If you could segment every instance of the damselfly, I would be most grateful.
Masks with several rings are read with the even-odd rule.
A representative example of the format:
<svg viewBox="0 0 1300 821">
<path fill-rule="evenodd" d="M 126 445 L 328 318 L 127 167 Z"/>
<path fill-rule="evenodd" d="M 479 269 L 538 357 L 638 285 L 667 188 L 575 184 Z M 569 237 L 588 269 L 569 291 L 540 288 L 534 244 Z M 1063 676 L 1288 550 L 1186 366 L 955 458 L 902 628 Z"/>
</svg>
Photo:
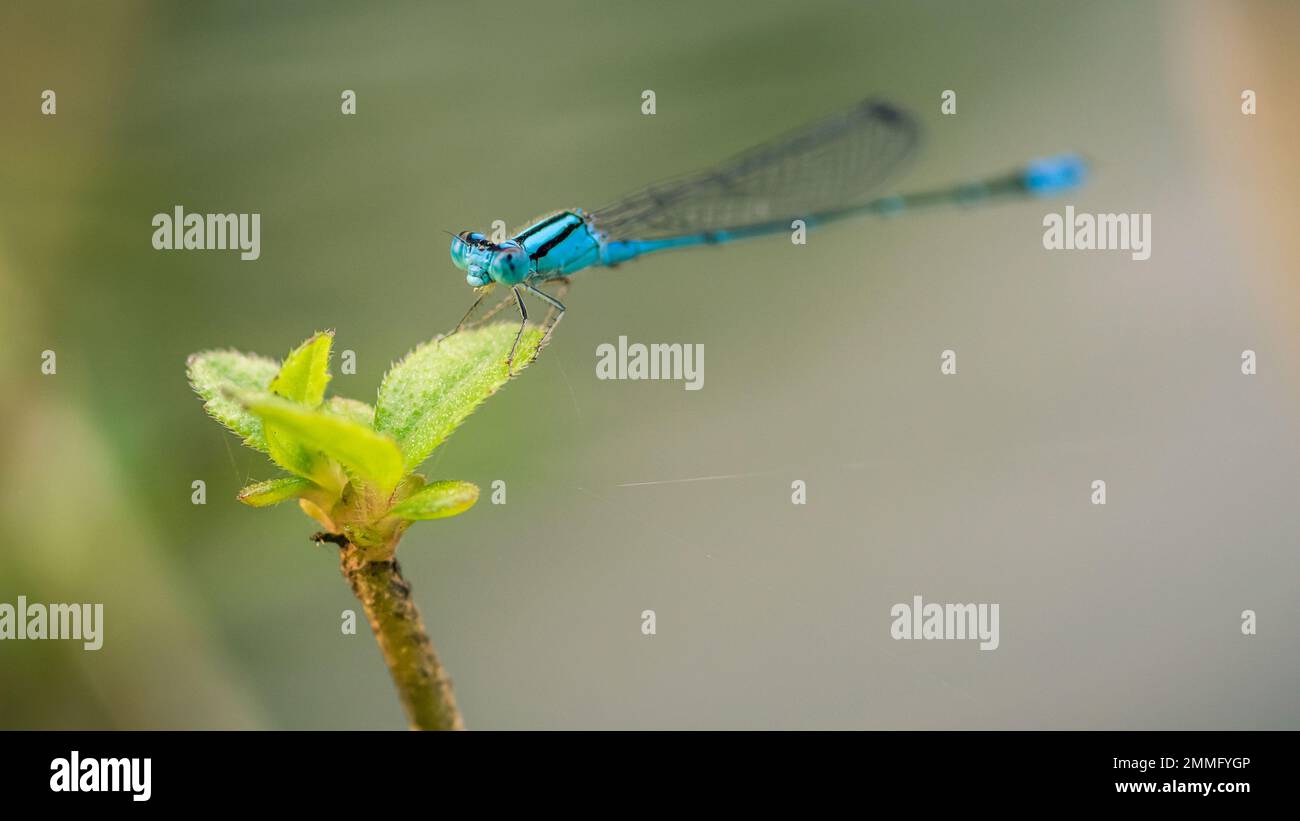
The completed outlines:
<svg viewBox="0 0 1300 821">
<path fill-rule="evenodd" d="M 1087 174 L 1086 163 L 1079 155 L 1069 154 L 1033 161 L 1010 173 L 950 187 L 870 199 L 866 196 L 904 165 L 919 143 L 920 127 L 911 115 L 888 103 L 869 98 L 852 108 L 756 147 L 706 171 L 659 183 L 595 211 L 561 210 L 533 222 L 503 242 L 492 242 L 484 234 L 467 230 L 453 236 L 450 251 L 454 265 L 467 272 L 466 280 L 480 295 L 456 329 L 464 325 L 498 284 L 512 291 L 488 316 L 513 300 L 518 306 L 522 322 L 507 362 L 510 368 L 528 318 L 524 290 L 551 306 L 543 343 L 567 310 L 557 296 L 541 290 L 543 283 L 567 283 L 569 275 L 594 266 L 612 267 L 652 252 L 729 242 L 795 230 L 795 219 L 809 228 L 863 215 L 889 216 L 920 207 L 944 204 L 967 204 L 998 199 L 1052 195 L 1080 186 Z"/>
</svg>

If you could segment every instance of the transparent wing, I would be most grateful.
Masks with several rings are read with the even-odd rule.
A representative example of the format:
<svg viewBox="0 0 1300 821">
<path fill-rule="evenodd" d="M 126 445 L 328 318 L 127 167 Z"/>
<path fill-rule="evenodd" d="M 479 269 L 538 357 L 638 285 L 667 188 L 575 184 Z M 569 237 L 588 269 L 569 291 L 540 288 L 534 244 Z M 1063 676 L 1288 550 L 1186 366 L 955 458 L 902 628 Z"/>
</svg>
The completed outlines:
<svg viewBox="0 0 1300 821">
<path fill-rule="evenodd" d="M 902 167 L 919 142 L 920 126 L 909 114 L 885 102 L 868 98 L 853 108 L 746 151 L 707 171 L 655 184 L 616 203 L 591 213 L 592 222 L 611 239 L 645 239 L 736 228 L 751 224 L 801 216 L 857 203 Z"/>
</svg>

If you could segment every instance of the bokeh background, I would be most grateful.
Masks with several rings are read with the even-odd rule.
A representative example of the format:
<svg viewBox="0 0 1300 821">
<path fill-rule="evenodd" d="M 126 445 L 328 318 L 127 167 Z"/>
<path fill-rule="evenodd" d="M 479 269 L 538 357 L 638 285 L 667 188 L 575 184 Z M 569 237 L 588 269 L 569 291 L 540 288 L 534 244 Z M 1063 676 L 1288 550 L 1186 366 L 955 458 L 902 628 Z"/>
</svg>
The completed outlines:
<svg viewBox="0 0 1300 821">
<path fill-rule="evenodd" d="M 188 352 L 222 346 L 280 356 L 316 329 L 337 328 L 336 347 L 357 352 L 357 374 L 335 376 L 333 391 L 370 400 L 389 362 L 457 321 L 472 295 L 447 258 L 445 230 L 513 225 L 560 206 L 596 207 L 657 178 L 692 170 L 875 92 L 918 112 L 928 143 L 900 189 L 1000 173 L 1031 157 L 1076 148 L 1096 159 L 1096 180 L 1075 198 L 832 226 L 799 248 L 779 239 L 655 258 L 578 276 L 554 344 L 536 365 L 469 420 L 424 469 L 429 477 L 508 482 L 508 503 L 411 529 L 400 556 L 471 728 L 1300 728 L 1298 359 L 1297 106 L 1299 7 L 1289 2 L 510 3 L 4 3 L 0 35 L 0 600 L 104 602 L 107 639 L 95 654 L 70 641 L 0 643 L 0 728 L 400 728 L 404 721 L 372 637 L 340 635 L 340 611 L 355 607 L 330 549 L 307 542 L 313 526 L 293 505 L 254 511 L 234 502 L 237 488 L 276 471 L 204 416 L 183 375 Z M 1041 217 L 1069 202 L 1086 211 L 1152 213 L 1154 256 L 1043 251 Z M 151 217 L 180 203 L 188 210 L 262 213 L 262 257 L 153 251 Z M 1001 604 L 1001 648 L 889 639 L 889 607 L 912 598 Z M 705 344 L 706 386 L 596 380 L 595 347 L 618 338 Z M 622 484 L 720 474 L 743 478 L 631 487 Z M 958 376 L 939 376 L 942 349 L 958 351 Z M 942 90 L 958 91 L 958 116 L 939 116 Z M 1259 635 L 1241 636 L 1241 610 L 1258 611 Z M 1258 376 L 1239 373 L 1244 348 L 1259 352 Z M 1088 503 L 1095 478 L 1109 482 L 1107 506 Z M 58 115 L 40 116 L 44 88 L 58 91 Z M 341 90 L 357 91 L 358 115 L 340 115 Z M 1239 94 L 1255 89 L 1260 113 L 1243 117 Z M 657 610 L 658 635 L 640 635 L 644 608 Z M 808 505 L 790 504 L 792 480 L 808 482 Z M 642 90 L 657 91 L 657 115 L 640 114 Z M 39 372 L 44 349 L 57 352 L 57 376 Z M 208 484 L 207 505 L 189 502 L 195 478 Z"/>
</svg>

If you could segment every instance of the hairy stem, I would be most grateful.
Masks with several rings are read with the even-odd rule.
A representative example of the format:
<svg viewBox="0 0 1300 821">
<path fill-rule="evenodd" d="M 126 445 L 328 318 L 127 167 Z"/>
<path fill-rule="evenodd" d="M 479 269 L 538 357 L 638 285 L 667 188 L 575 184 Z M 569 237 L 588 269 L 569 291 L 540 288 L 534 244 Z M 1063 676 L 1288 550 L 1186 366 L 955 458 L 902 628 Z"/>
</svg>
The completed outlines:
<svg viewBox="0 0 1300 821">
<path fill-rule="evenodd" d="M 411 597 L 411 588 L 402 575 L 395 557 L 382 561 L 368 560 L 356 546 L 344 543 L 340 552 L 341 569 L 353 592 L 362 603 L 413 730 L 464 730 L 463 720 L 456 704 L 451 681 L 441 664 L 426 632 L 417 608 Z"/>
</svg>

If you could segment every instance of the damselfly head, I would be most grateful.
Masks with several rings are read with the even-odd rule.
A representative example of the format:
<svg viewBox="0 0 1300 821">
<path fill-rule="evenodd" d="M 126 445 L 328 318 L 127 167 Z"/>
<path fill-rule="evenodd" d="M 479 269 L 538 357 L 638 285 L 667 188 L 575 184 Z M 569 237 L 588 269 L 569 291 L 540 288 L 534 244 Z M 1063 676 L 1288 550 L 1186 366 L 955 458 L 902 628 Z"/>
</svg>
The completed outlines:
<svg viewBox="0 0 1300 821">
<path fill-rule="evenodd" d="M 466 280 L 472 287 L 481 287 L 493 282 L 511 285 L 517 284 L 525 279 L 530 271 L 528 254 L 520 243 L 514 240 L 507 240 L 501 243 L 494 243 L 481 233 L 469 231 L 463 231 L 452 238 L 450 250 L 452 261 L 457 267 L 467 272 Z"/>
<path fill-rule="evenodd" d="M 480 233 L 466 230 L 452 237 L 450 248 L 450 254 L 454 265 L 467 272 L 467 282 L 474 287 L 485 285 L 489 282 L 487 267 L 493 245 L 486 236 Z"/>
</svg>

